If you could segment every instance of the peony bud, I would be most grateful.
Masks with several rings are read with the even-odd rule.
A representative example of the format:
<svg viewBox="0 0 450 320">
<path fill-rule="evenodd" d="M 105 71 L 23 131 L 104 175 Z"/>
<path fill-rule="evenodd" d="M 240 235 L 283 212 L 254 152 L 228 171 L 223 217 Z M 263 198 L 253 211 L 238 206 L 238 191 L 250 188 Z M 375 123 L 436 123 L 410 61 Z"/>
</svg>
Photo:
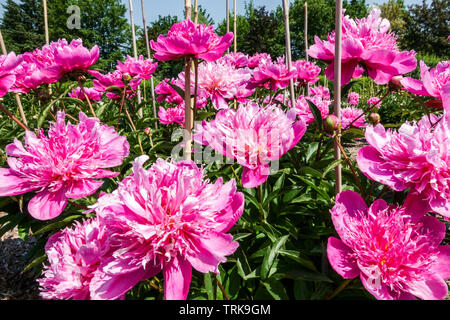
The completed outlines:
<svg viewBox="0 0 450 320">
<path fill-rule="evenodd" d="M 400 90 L 403 86 L 402 87 L 401 81 L 403 78 L 402 76 L 398 75 L 396 76 L 394 76 L 390 81 L 388 85 L 391 90 L 394 91 Z"/>
<path fill-rule="evenodd" d="M 148 135 L 151 135 L 152 133 L 152 129 L 151 129 L 148 127 L 144 129 L 144 133 Z"/>
<path fill-rule="evenodd" d="M 341 123 L 337 117 L 335 115 L 331 114 L 325 118 L 323 122 L 325 131 L 330 133 L 336 131 L 341 128 Z"/>
<path fill-rule="evenodd" d="M 123 81 L 128 82 L 132 80 L 132 78 L 130 74 L 128 73 L 123 73 L 122 77 Z"/>
<path fill-rule="evenodd" d="M 379 122 L 380 124 L 381 119 L 379 114 L 374 112 L 373 112 L 369 114 L 369 121 L 374 125 L 378 124 Z"/>
</svg>

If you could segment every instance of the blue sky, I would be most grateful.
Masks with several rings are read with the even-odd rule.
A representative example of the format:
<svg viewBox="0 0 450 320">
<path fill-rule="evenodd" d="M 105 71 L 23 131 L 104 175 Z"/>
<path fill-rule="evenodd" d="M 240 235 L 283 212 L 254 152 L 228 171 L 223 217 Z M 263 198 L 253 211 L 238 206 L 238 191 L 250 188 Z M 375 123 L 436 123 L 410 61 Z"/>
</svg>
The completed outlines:
<svg viewBox="0 0 450 320">
<path fill-rule="evenodd" d="M 176 15 L 179 17 L 183 17 L 184 1 L 182 0 L 144 0 L 145 4 L 146 17 L 148 22 L 152 21 L 157 19 L 158 15 Z M 204 7 L 217 24 L 225 18 L 226 0 L 198 0 L 198 3 Z M 134 11 L 134 19 L 136 25 L 142 26 L 141 1 L 139 0 L 132 0 Z M 282 4 L 282 0 L 253 0 L 253 3 L 257 6 L 264 5 L 267 9 L 271 10 Z M 237 5 L 238 13 L 243 13 L 245 10 L 245 3 L 250 1 L 248 0 L 237 0 Z M 388 0 L 366 0 L 366 3 L 371 4 L 382 4 Z M 405 0 L 406 5 L 422 3 L 422 0 Z M 230 4 L 230 10 L 233 11 L 233 0 L 229 0 Z M 128 9 L 128 0 L 121 0 L 126 6 Z M 3 7 L 0 5 L 0 15 L 3 15 Z M 5 0 L 0 0 L 1 5 L 7 2 Z M 127 14 L 127 18 L 129 18 L 129 14 Z"/>
<path fill-rule="evenodd" d="M 179 17 L 183 17 L 184 4 L 184 0 L 144 0 L 145 4 L 146 19 L 149 21 L 156 20 L 159 15 L 176 15 Z M 198 0 L 198 2 L 210 15 L 215 21 L 216 25 L 226 17 L 226 0 Z M 267 9 L 272 10 L 283 3 L 281 0 L 253 0 L 254 5 L 259 6 L 264 5 Z M 142 26 L 141 4 L 141 0 L 132 0 L 135 15 L 134 16 L 135 24 Z M 237 5 L 238 13 L 245 13 L 245 3 L 249 3 L 251 0 L 237 0 Z M 386 0 L 366 0 L 366 4 L 381 4 L 388 1 Z M 417 4 L 421 4 L 423 0 L 405 0 L 405 5 Z M 233 4 L 234 0 L 229 0 L 230 6 L 230 11 L 233 12 Z M 126 6 L 128 8 L 128 0 L 121 0 Z M 294 0 L 290 0 L 290 2 L 294 2 Z M 194 0 L 191 0 L 193 5 Z"/>
</svg>

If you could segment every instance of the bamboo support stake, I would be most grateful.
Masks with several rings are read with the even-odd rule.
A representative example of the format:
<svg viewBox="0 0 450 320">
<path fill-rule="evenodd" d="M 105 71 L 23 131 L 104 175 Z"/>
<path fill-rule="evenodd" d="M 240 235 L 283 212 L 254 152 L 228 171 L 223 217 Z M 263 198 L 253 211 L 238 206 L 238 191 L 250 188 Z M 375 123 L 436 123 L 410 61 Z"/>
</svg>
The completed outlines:
<svg viewBox="0 0 450 320">
<path fill-rule="evenodd" d="M 146 46 L 147 54 L 148 59 L 151 59 L 150 47 L 149 42 L 148 32 L 146 24 L 146 19 L 144 5 L 144 0 L 141 0 L 142 15 L 143 21 L 143 25 L 145 37 Z M 152 103 L 154 117 L 157 119 L 156 103 L 155 98 L 154 81 L 152 76 L 150 79 L 151 83 L 151 87 Z M 158 121 L 155 121 L 155 129 L 158 129 Z"/>
<path fill-rule="evenodd" d="M 46 45 L 49 45 L 50 43 L 49 37 L 48 18 L 47 1 L 45 0 L 43 0 L 44 21 L 44 25 L 45 37 Z M 52 93 L 52 89 L 51 84 L 48 84 L 49 92 L 50 96 Z M 52 107 L 51 109 L 53 110 L 54 108 Z"/>
<path fill-rule="evenodd" d="M 132 0 L 129 0 L 129 5 L 130 19 L 132 34 L 132 39 L 134 58 L 136 59 L 138 58 L 137 51 L 136 37 L 134 21 L 134 12 L 132 2 Z M 143 118 L 143 112 L 141 104 L 142 100 L 140 87 L 138 87 L 137 97 L 139 106 L 138 113 L 139 118 Z"/>
<path fill-rule="evenodd" d="M 234 0 L 234 17 L 233 21 L 234 39 L 234 53 L 238 52 L 237 51 L 237 3 L 236 5 L 237 1 L 238 0 Z"/>
<path fill-rule="evenodd" d="M 47 1 L 45 0 L 43 0 L 44 19 L 44 23 L 45 37 L 46 44 L 49 45 L 49 37 L 48 20 L 47 5 Z"/>
<path fill-rule="evenodd" d="M 27 127 L 28 125 L 27 120 L 24 112 L 19 93 L 15 93 L 15 97 L 19 112 L 20 115 L 22 119 L 22 121 Z M 3 37 L 2 36 L 1 29 L 0 32 L 0 44 L 3 56 L 8 54 L 6 48 Z"/>
<path fill-rule="evenodd" d="M 337 118 L 341 121 L 341 114 L 340 110 L 341 106 L 341 51 L 342 29 L 342 0 L 337 0 L 336 3 L 335 30 L 335 49 L 334 72 L 334 113 Z M 342 167 L 339 163 L 335 168 L 335 191 L 336 195 L 342 191 Z M 334 145 L 334 152 L 335 160 L 341 159 L 341 152 L 339 146 L 341 135 L 341 133 L 339 129 L 337 135 Z"/>
<path fill-rule="evenodd" d="M 229 9 L 229 0 L 226 0 L 226 33 L 229 33 L 230 32 Z M 230 51 L 229 46 L 227 49 L 227 53 L 231 52 Z"/>
<path fill-rule="evenodd" d="M 198 0 L 195 0 L 194 3 L 194 22 L 196 26 L 198 23 Z"/>
<path fill-rule="evenodd" d="M 286 56 L 287 66 L 289 70 L 290 72 L 292 68 L 291 44 L 290 39 L 289 15 L 289 5 L 288 0 L 282 0 L 284 17 L 285 29 L 285 34 Z M 291 105 L 295 107 L 295 99 L 294 84 L 293 79 L 290 79 L 290 97 Z"/>
<path fill-rule="evenodd" d="M 308 47 L 308 9 L 307 2 L 305 2 L 304 7 L 304 33 L 305 49 L 305 53 L 306 61 L 309 61 L 309 58 L 307 53 Z"/>
<path fill-rule="evenodd" d="M 192 107 L 191 90 L 191 59 L 186 57 L 185 60 L 185 126 L 184 130 L 185 134 L 184 141 L 184 148 L 183 152 L 184 160 L 191 160 L 192 156 L 192 132 L 194 121 L 194 116 Z M 192 12 L 191 4 L 191 0 L 185 0 L 185 19 L 191 19 L 191 10 Z"/>
</svg>

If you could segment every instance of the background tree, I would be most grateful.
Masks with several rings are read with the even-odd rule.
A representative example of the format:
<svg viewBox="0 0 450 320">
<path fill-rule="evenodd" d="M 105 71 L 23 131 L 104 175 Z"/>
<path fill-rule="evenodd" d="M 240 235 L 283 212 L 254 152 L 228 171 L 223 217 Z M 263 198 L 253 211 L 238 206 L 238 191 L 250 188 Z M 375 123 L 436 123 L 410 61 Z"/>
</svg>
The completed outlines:
<svg viewBox="0 0 450 320">
<path fill-rule="evenodd" d="M 407 29 L 408 11 L 405 6 L 403 0 L 390 0 L 380 6 L 381 13 L 382 17 L 388 19 L 391 25 L 391 29 L 398 37 L 398 43 L 400 48 L 405 50 L 408 49 L 405 43 L 405 36 Z"/>
<path fill-rule="evenodd" d="M 408 7 L 407 28 L 405 36 L 405 46 L 422 53 L 433 54 L 439 57 L 442 57 L 448 60 L 450 56 L 450 43 L 445 40 L 450 34 L 450 0 L 433 0 L 428 7 L 426 0 L 420 5 L 413 5 Z"/>
<path fill-rule="evenodd" d="M 118 0 L 54 0 L 48 2 L 48 16 L 50 41 L 54 41 L 64 37 L 69 41 L 73 39 L 82 38 L 85 46 L 90 47 L 98 45 L 100 49 L 100 59 L 98 67 L 104 69 L 109 70 L 114 67 L 116 60 L 124 58 L 125 54 L 131 52 L 131 28 L 126 18 L 127 8 Z M 5 12 L 1 24 L 8 50 L 13 50 L 17 53 L 21 53 L 40 47 L 45 44 L 44 35 L 42 0 L 22 0 L 17 2 L 8 0 L 4 8 Z M 67 13 L 67 9 L 71 4 L 80 7 L 80 28 L 68 29 L 67 20 L 73 13 Z"/>
</svg>

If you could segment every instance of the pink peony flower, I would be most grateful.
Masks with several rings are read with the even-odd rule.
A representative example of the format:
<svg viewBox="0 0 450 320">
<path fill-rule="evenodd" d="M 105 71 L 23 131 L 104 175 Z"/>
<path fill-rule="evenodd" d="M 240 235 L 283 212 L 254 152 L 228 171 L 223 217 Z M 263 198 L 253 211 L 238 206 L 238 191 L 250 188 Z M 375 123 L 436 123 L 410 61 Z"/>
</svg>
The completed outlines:
<svg viewBox="0 0 450 320">
<path fill-rule="evenodd" d="M 319 85 L 319 86 L 310 87 L 309 92 L 311 96 L 319 95 L 322 99 L 326 100 L 330 100 L 331 96 L 330 95 L 330 90 L 327 88 Z"/>
<path fill-rule="evenodd" d="M 306 131 L 306 126 L 303 120 L 296 120 L 295 113 L 291 112 L 286 113 L 278 107 L 271 105 L 263 107 L 251 102 L 245 105 L 240 104 L 237 110 L 231 109 L 224 109 L 218 112 L 215 119 L 210 122 L 203 121 L 201 125 L 196 126 L 193 138 L 197 143 L 209 146 L 216 151 L 229 158 L 236 159 L 238 163 L 244 167 L 242 175 L 242 185 L 246 188 L 251 188 L 261 185 L 268 177 L 270 169 L 268 162 L 277 160 L 296 145 Z"/>
<path fill-rule="evenodd" d="M 353 191 L 345 191 L 337 195 L 335 205 L 331 211 L 332 221 L 341 240 L 331 236 L 328 241 L 327 252 L 329 261 L 334 270 L 344 278 L 349 279 L 359 276 L 365 288 L 376 298 L 380 300 L 410 300 L 416 297 L 427 300 L 439 300 L 444 299 L 448 291 L 447 283 L 443 280 L 450 278 L 450 246 L 440 245 L 445 236 L 446 225 L 433 216 L 425 216 L 416 221 L 412 219 L 410 213 L 415 208 L 390 206 L 382 199 L 377 200 L 368 208 L 361 196 Z M 421 216 L 424 212 L 412 214 Z"/>
<path fill-rule="evenodd" d="M 13 86 L 15 82 L 16 78 L 14 70 L 20 64 L 21 60 L 16 56 L 14 52 L 10 52 L 9 54 L 0 56 L 0 97 L 2 97 L 8 93 Z"/>
<path fill-rule="evenodd" d="M 60 39 L 56 42 L 52 42 L 41 49 L 37 49 L 30 53 L 22 54 L 25 61 L 36 64 L 42 75 L 42 79 L 47 83 L 52 83 L 57 81 L 66 74 L 77 70 L 82 71 L 86 71 L 99 59 L 99 50 L 98 46 L 95 46 L 90 50 L 84 47 L 81 39 L 72 40 L 70 44 L 64 39 Z"/>
<path fill-rule="evenodd" d="M 297 82 L 298 80 L 300 84 L 313 84 L 317 82 L 320 78 L 319 76 L 321 72 L 321 68 L 311 61 L 301 60 L 297 60 L 292 63 L 293 69 L 294 67 L 297 71 L 296 76 Z"/>
<path fill-rule="evenodd" d="M 91 280 L 97 272 L 101 261 L 108 256 L 109 246 L 108 236 L 105 226 L 100 225 L 97 219 L 89 219 L 81 223 L 77 221 L 72 227 L 68 227 L 50 237 L 45 247 L 46 254 L 48 258 L 49 264 L 44 266 L 43 277 L 38 280 L 40 287 L 41 295 L 44 299 L 61 300 L 91 300 L 90 288 Z"/>
<path fill-rule="evenodd" d="M 240 68 L 247 67 L 249 56 L 241 52 L 232 52 L 225 55 L 216 61 L 219 63 L 230 64 L 234 67 L 236 68 Z"/>
<path fill-rule="evenodd" d="M 184 104 L 182 104 L 176 107 L 166 109 L 162 107 L 159 107 L 158 118 L 159 116 L 159 120 L 162 124 L 169 125 L 167 124 L 177 123 L 184 127 L 185 117 L 185 111 Z"/>
<path fill-rule="evenodd" d="M 140 84 L 143 78 L 138 77 L 133 79 L 130 74 L 125 74 L 118 70 L 104 75 L 99 72 L 94 70 L 90 70 L 89 73 L 97 79 L 93 80 L 94 89 L 102 94 L 106 93 L 107 98 L 113 100 L 118 100 L 122 98 L 124 88 L 126 87 L 126 98 L 131 99 L 136 93 L 136 91 Z"/>
<path fill-rule="evenodd" d="M 169 84 L 170 80 L 170 79 L 167 78 L 162 81 L 156 85 L 155 89 L 155 93 L 159 95 L 155 98 L 160 103 L 164 101 L 168 103 L 180 104 L 184 102 L 184 100 L 174 88 Z"/>
<path fill-rule="evenodd" d="M 226 33 L 223 37 L 219 37 L 215 32 L 213 26 L 208 26 L 200 24 L 196 26 L 191 20 L 184 20 L 184 21 L 174 24 L 166 35 L 159 35 L 155 43 L 152 39 L 150 42 L 152 49 L 156 51 L 154 55 L 156 59 L 161 61 L 178 60 L 187 57 L 194 57 L 198 59 L 203 59 L 207 61 L 214 61 L 221 57 L 226 50 L 231 44 L 233 40 L 233 33 Z"/>
<path fill-rule="evenodd" d="M 381 107 L 381 103 L 379 98 L 377 97 L 370 97 L 372 98 L 368 99 L 367 103 L 368 103 L 369 108 L 375 105 L 379 109 Z"/>
<path fill-rule="evenodd" d="M 84 93 L 79 86 L 73 90 L 69 94 L 70 97 L 75 98 L 82 100 L 86 100 L 85 93 L 91 101 L 101 101 L 102 97 L 102 93 L 98 91 L 94 88 L 83 87 L 84 91 Z"/>
<path fill-rule="evenodd" d="M 366 139 L 369 144 L 359 150 L 357 158 L 358 166 L 367 177 L 378 182 L 386 185 L 396 191 L 400 191 L 410 188 L 410 194 L 416 196 L 429 204 L 431 210 L 446 217 L 450 217 L 450 154 L 448 146 L 450 142 L 450 117 L 446 116 L 440 119 L 436 115 L 430 114 L 433 126 L 425 115 L 420 122 L 411 124 L 405 122 L 398 131 L 387 130 L 380 124 L 374 127 L 370 126 L 366 128 Z"/>
<path fill-rule="evenodd" d="M 247 66 L 250 68 L 255 68 L 261 66 L 259 65 L 264 65 L 270 63 L 272 63 L 272 59 L 270 55 L 267 53 L 257 53 L 250 57 L 249 57 Z"/>
<path fill-rule="evenodd" d="M 48 82 L 48 79 L 44 72 L 34 63 L 23 60 L 19 65 L 18 65 L 14 71 L 15 75 L 15 80 L 14 84 L 11 88 L 11 92 L 26 93 L 35 90 L 40 86 Z"/>
<path fill-rule="evenodd" d="M 242 214 L 244 206 L 244 197 L 242 193 L 237 192 L 234 179 L 224 184 L 219 177 L 214 184 L 205 179 L 205 174 L 193 161 L 171 162 L 159 159 L 147 170 L 142 167 L 149 157 L 144 155 L 137 158 L 133 164 L 133 172 L 120 183 L 117 190 L 110 194 L 104 194 L 93 207 L 102 223 L 106 226 L 110 234 L 113 252 L 111 260 L 106 259 L 100 266 L 101 273 L 96 274 L 91 282 L 92 296 L 97 299 L 114 299 L 121 296 L 138 282 L 149 278 L 157 274 L 162 270 L 164 275 L 164 299 L 187 299 L 193 268 L 202 273 L 214 272 L 218 273 L 218 265 L 226 261 L 226 257 L 234 252 L 239 245 L 227 231 L 235 224 Z"/>
<path fill-rule="evenodd" d="M 261 63 L 253 72 L 253 78 L 251 78 L 248 87 L 251 89 L 258 87 L 265 87 L 266 89 L 270 89 L 275 92 L 279 89 L 286 88 L 289 84 L 290 80 L 295 78 L 297 73 L 296 69 L 289 70 L 284 62 L 278 61 L 276 62 L 268 62 L 264 64 Z"/>
<path fill-rule="evenodd" d="M 388 32 L 390 25 L 389 21 L 380 17 L 381 11 L 375 7 L 371 12 L 367 18 L 353 20 L 347 16 L 343 16 L 342 29 L 342 85 L 348 84 L 352 78 L 357 78 L 361 76 L 365 68 L 368 72 L 368 76 L 374 80 L 377 84 L 386 84 L 390 81 L 392 77 L 410 72 L 415 69 L 417 64 L 414 51 L 404 51 L 400 52 L 396 43 L 396 38 L 394 34 Z M 334 68 L 335 34 L 333 30 L 333 33 L 328 35 L 328 41 L 323 41 L 316 36 L 315 39 L 315 44 L 311 46 L 307 52 L 311 57 L 322 60 L 329 64 L 325 71 L 326 76 L 333 81 L 334 77 Z"/>
<path fill-rule="evenodd" d="M 18 139 L 6 147 L 6 153 L 10 156 L 7 161 L 10 168 L 0 168 L 0 196 L 12 196 L 27 193 L 33 191 L 37 193 L 28 203 L 28 211 L 35 218 L 41 220 L 47 220 L 55 218 L 63 211 L 67 204 L 67 199 L 76 199 L 85 197 L 94 193 L 104 182 L 95 179 L 115 177 L 120 173 L 104 169 L 121 165 L 123 160 L 129 153 L 129 145 L 125 137 L 118 136 L 113 127 L 102 125 L 97 118 L 88 118 L 84 113 L 80 112 L 79 121 L 76 125 L 64 123 L 65 112 L 57 112 L 57 122 L 52 124 L 46 137 L 42 129 L 38 135 L 28 130 L 25 135 L 25 148 Z"/>
<path fill-rule="evenodd" d="M 442 108 L 442 87 L 449 83 L 450 83 L 450 61 L 443 61 L 437 64 L 436 68 L 431 69 L 422 61 L 420 61 L 421 81 L 408 77 L 404 77 L 401 81 L 401 83 L 405 89 L 417 95 L 433 97 L 439 100 L 434 103 L 427 103 L 428 106 Z"/>
<path fill-rule="evenodd" d="M 205 62 L 198 65 L 198 86 L 202 91 L 206 92 L 211 99 L 214 108 L 219 109 L 228 108 L 228 102 L 236 98 L 244 98 L 252 94 L 254 90 L 247 89 L 247 83 L 251 76 L 251 71 L 247 68 L 241 68 L 237 69 L 228 63 Z M 195 80 L 191 78 L 193 87 L 195 84 Z"/>
<path fill-rule="evenodd" d="M 354 127 L 365 127 L 366 125 L 365 121 L 364 112 L 363 110 L 355 107 L 349 106 L 351 107 L 342 108 L 341 111 L 341 116 L 342 130 L 347 129 L 350 125 Z"/>
<path fill-rule="evenodd" d="M 315 96 L 306 97 L 304 96 L 299 96 L 296 101 L 293 109 L 299 118 L 303 120 L 308 125 L 314 122 L 315 120 L 314 116 L 311 110 L 307 101 L 308 100 L 314 104 L 318 108 L 321 113 L 322 119 L 325 119 L 329 114 L 329 108 L 331 101 L 324 99 L 321 96 L 317 95 Z M 289 100 L 288 103 L 289 107 L 291 107 L 291 104 Z"/>
<path fill-rule="evenodd" d="M 358 105 L 359 103 L 359 94 L 355 92 L 350 92 L 348 95 L 348 103 L 354 105 Z"/>
<path fill-rule="evenodd" d="M 138 59 L 128 56 L 127 57 L 124 63 L 117 61 L 116 69 L 124 74 L 128 74 L 134 78 L 138 77 L 144 79 L 150 79 L 155 71 L 157 67 L 158 63 L 153 61 L 152 59 L 144 59 L 141 54 Z"/>
</svg>

